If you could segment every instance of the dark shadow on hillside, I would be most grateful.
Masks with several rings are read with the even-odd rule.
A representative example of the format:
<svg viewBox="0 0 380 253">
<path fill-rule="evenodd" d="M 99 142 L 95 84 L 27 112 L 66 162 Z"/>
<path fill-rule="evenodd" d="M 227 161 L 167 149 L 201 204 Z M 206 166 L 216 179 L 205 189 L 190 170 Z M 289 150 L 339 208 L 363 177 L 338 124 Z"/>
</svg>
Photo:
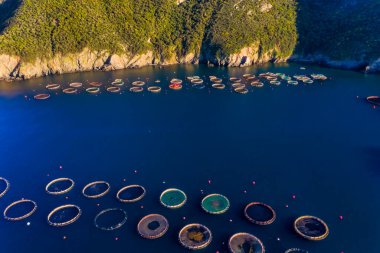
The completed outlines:
<svg viewBox="0 0 380 253">
<path fill-rule="evenodd" d="M 22 0 L 5 0 L 5 2 L 4 3 L 0 5 L 0 34 L 1 34 L 7 25 L 7 21 L 13 16 L 15 12 L 21 4 L 22 2 Z"/>
</svg>

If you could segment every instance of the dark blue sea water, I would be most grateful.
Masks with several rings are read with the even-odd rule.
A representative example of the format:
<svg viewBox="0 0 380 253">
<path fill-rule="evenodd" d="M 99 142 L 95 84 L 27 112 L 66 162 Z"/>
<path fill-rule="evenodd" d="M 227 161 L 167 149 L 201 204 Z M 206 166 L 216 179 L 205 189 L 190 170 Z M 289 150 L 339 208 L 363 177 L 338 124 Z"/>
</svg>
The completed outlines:
<svg viewBox="0 0 380 253">
<path fill-rule="evenodd" d="M 380 248 L 380 140 L 380 108 L 374 108 L 363 100 L 368 95 L 380 95 L 380 76 L 308 66 L 306 70 L 301 70 L 299 65 L 270 65 L 259 68 L 208 68 L 204 66 L 172 66 L 161 69 L 153 67 L 124 71 L 70 74 L 0 85 L 0 176 L 10 180 L 11 189 L 0 201 L 1 212 L 10 203 L 21 198 L 28 198 L 37 202 L 38 208 L 35 214 L 23 221 L 13 222 L 0 219 L 0 252 L 10 253 L 35 252 L 132 252 L 187 252 L 178 242 L 178 232 L 185 224 L 197 222 L 208 226 L 214 235 L 210 246 L 200 252 L 227 252 L 228 237 L 237 232 L 249 232 L 260 238 L 270 253 L 284 252 L 287 248 L 298 247 L 313 253 L 378 253 Z M 186 83 L 183 90 L 173 91 L 167 88 L 168 80 L 175 77 L 183 79 L 190 75 L 227 77 L 268 71 L 298 74 L 322 73 L 333 79 L 310 85 L 289 86 L 283 83 L 280 87 L 266 86 L 260 89 L 252 89 L 245 95 L 233 93 L 230 88 L 220 91 L 207 87 L 202 90 L 193 89 Z M 155 79 L 162 79 L 163 90 L 159 95 L 146 92 L 136 94 L 123 90 L 122 94 L 110 94 L 103 90 L 98 96 L 83 92 L 77 95 L 54 94 L 47 101 L 37 101 L 31 98 L 38 90 L 45 91 L 44 85 L 54 82 L 65 84 L 75 81 L 97 81 L 108 82 L 120 77 L 129 83 L 140 78 L 152 84 Z M 311 242 L 301 238 L 293 231 L 292 224 L 295 218 L 306 214 L 318 216 L 328 223 L 331 233 L 325 241 Z M 150 213 L 164 214 L 170 222 L 169 231 L 162 239 L 147 240 L 140 237 L 135 229 L 139 219 Z M 243 216 L 243 207 L 251 201 L 261 201 L 271 205 L 277 211 L 277 220 L 271 225 L 263 227 L 251 224 Z M 110 207 L 124 208 L 128 215 L 127 223 L 119 230 L 107 232 L 96 229 L 92 223 L 97 212 Z M 76 204 L 82 208 L 83 214 L 77 222 L 62 228 L 50 227 L 45 219 L 52 209 L 63 204 Z M 230 199 L 231 207 L 225 214 L 212 216 L 203 212 L 199 202 L 207 193 L 221 193 Z M 180 210 L 169 210 L 159 204 L 159 194 L 168 187 L 178 187 L 187 193 L 188 201 Z M 119 203 L 115 197 L 117 190 L 127 184 L 142 184 L 148 193 L 141 201 L 131 204 Z M 101 199 L 89 200 L 81 195 L 82 187 L 93 180 L 107 180 L 111 185 L 111 192 Z M 56 177 L 71 177 L 75 182 L 74 190 L 63 196 L 52 196 L 45 193 L 45 185 Z"/>
</svg>

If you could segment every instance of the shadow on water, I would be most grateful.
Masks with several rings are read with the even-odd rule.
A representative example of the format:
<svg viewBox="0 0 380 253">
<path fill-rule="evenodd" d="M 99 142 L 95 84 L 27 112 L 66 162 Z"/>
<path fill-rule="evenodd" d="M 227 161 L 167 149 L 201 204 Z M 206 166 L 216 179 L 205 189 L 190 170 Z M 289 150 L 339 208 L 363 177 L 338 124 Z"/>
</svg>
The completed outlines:
<svg viewBox="0 0 380 253">
<path fill-rule="evenodd" d="M 13 16 L 15 12 L 21 4 L 22 1 L 20 0 L 5 0 L 5 2 L 1 4 L 0 5 L 0 35 L 6 27 L 8 20 Z"/>
</svg>

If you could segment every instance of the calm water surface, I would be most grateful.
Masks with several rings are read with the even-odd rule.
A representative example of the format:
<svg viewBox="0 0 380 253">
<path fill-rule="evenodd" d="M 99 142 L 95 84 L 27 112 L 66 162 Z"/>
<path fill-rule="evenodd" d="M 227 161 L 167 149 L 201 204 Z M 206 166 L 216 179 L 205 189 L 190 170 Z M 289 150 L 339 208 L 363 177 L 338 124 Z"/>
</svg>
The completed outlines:
<svg viewBox="0 0 380 253">
<path fill-rule="evenodd" d="M 13 83 L 1 83 L 0 112 L 0 175 L 11 181 L 11 189 L 0 201 L 1 212 L 10 203 L 21 198 L 29 198 L 38 202 L 38 210 L 34 215 L 21 222 L 10 222 L 0 218 L 0 236 L 1 252 L 11 253 L 16 252 L 187 252 L 178 244 L 177 233 L 185 224 L 196 222 L 208 226 L 214 234 L 211 246 L 200 252 L 227 252 L 228 237 L 237 232 L 249 232 L 262 239 L 268 252 L 284 252 L 287 248 L 300 247 L 315 253 L 335 253 L 380 252 L 380 219 L 380 108 L 374 108 L 362 99 L 369 95 L 380 95 L 380 76 L 308 66 L 306 70 L 301 70 L 299 65 L 262 66 L 261 68 L 208 68 L 204 66 L 173 66 L 162 69 L 151 67 L 105 73 L 89 73 L 71 74 Z M 167 90 L 167 81 L 175 77 L 184 78 L 190 75 L 227 77 L 267 71 L 298 74 L 323 73 L 333 79 L 325 82 L 308 85 L 270 87 L 251 89 L 248 95 L 233 94 L 230 88 L 220 91 L 207 87 L 202 90 L 193 89 L 187 83 L 182 91 Z M 37 101 L 29 98 L 39 90 L 44 90 L 44 85 L 53 82 L 65 84 L 75 81 L 101 81 L 107 83 L 116 78 L 123 78 L 128 84 L 140 78 L 152 84 L 154 79 L 161 79 L 164 90 L 159 94 L 143 93 L 133 94 L 124 89 L 122 94 L 110 94 L 103 90 L 98 96 L 83 92 L 77 95 L 55 94 L 47 101 Z M 293 232 L 292 223 L 295 218 L 307 214 L 318 216 L 329 224 L 331 232 L 326 241 L 310 242 L 299 237 Z M 162 238 L 155 240 L 141 239 L 136 230 L 139 219 L 150 212 L 164 214 L 170 222 L 169 232 Z M 271 226 L 261 227 L 248 223 L 243 216 L 243 207 L 250 201 L 260 201 L 270 204 L 277 212 L 277 220 Z M 93 218 L 99 211 L 110 207 L 122 207 L 128 214 L 128 221 L 121 229 L 110 232 L 100 231 L 93 226 Z M 50 227 L 46 221 L 47 214 L 55 207 L 69 203 L 80 205 L 83 211 L 82 217 L 75 223 L 63 228 Z M 200 206 L 200 201 L 207 193 L 220 193 L 230 198 L 231 207 L 226 214 L 215 216 L 204 213 Z M 160 193 L 168 187 L 178 187 L 188 194 L 188 203 L 179 210 L 168 210 L 161 206 L 158 200 Z M 134 204 L 121 204 L 115 198 L 116 191 L 126 184 L 142 184 L 147 190 L 146 198 Z M 82 187 L 93 180 L 105 180 L 111 183 L 111 193 L 100 199 L 93 200 L 85 199 L 81 194 Z M 71 177 L 76 184 L 73 190 L 65 196 L 52 196 L 45 193 L 44 188 L 49 181 L 58 177 Z"/>
</svg>

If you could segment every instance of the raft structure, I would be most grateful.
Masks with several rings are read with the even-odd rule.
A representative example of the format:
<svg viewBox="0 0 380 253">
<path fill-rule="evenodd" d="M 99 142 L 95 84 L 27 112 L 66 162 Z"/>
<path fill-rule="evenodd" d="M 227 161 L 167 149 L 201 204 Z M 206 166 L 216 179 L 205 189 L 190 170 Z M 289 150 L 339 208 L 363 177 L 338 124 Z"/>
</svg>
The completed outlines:
<svg viewBox="0 0 380 253">
<path fill-rule="evenodd" d="M 229 244 L 228 242 L 229 250 L 233 253 L 263 253 L 265 252 L 265 248 L 261 240 L 254 236 L 254 235 L 247 233 L 235 233 L 229 240 Z"/>
<path fill-rule="evenodd" d="M 86 198 L 96 199 L 104 196 L 108 193 L 109 193 L 110 189 L 111 188 L 109 183 L 105 181 L 95 181 L 88 184 L 83 188 L 82 193 Z M 94 193 L 90 193 L 91 190 L 95 191 L 94 190 L 97 188 L 101 188 L 101 187 L 105 188 L 100 192 Z"/>
<path fill-rule="evenodd" d="M 145 196 L 146 192 L 145 188 L 143 186 L 139 185 L 129 185 L 122 188 L 117 192 L 116 197 L 120 202 L 127 203 L 131 203 L 136 202 L 140 200 Z M 124 195 L 124 197 L 121 196 Z"/>
<path fill-rule="evenodd" d="M 308 251 L 298 248 L 292 248 L 287 250 L 283 253 L 308 253 Z"/>
<path fill-rule="evenodd" d="M 273 223 L 275 221 L 276 217 L 276 213 L 272 207 L 264 203 L 258 202 L 250 202 L 244 209 L 244 216 L 252 223 L 259 225 L 269 225 Z"/>
<path fill-rule="evenodd" d="M 148 91 L 149 91 L 153 93 L 157 93 L 161 92 L 162 88 L 158 86 L 150 86 L 149 88 L 148 86 Z"/>
<path fill-rule="evenodd" d="M 203 198 L 201 202 L 201 206 L 204 211 L 210 214 L 222 214 L 226 212 L 229 209 L 230 205 L 228 198 L 220 194 L 210 194 Z"/>
<path fill-rule="evenodd" d="M 71 88 L 67 88 L 63 89 L 63 93 L 68 94 L 72 94 L 77 93 L 78 89 L 77 91 L 77 88 L 69 87 Z"/>
<path fill-rule="evenodd" d="M 181 207 L 186 204 L 187 198 L 186 193 L 181 190 L 174 188 L 170 188 L 163 191 L 160 196 L 160 203 L 164 206 L 171 209 L 176 209 Z"/>
<path fill-rule="evenodd" d="M 110 86 L 112 87 L 107 87 L 107 89 L 106 90 L 111 93 L 119 93 L 121 91 L 120 87 Z"/>
<path fill-rule="evenodd" d="M 141 87 L 145 85 L 145 82 L 143 81 L 136 81 L 132 82 L 133 87 L 134 86 Z"/>
<path fill-rule="evenodd" d="M 19 221 L 29 217 L 37 210 L 37 203 L 31 200 L 27 199 L 22 199 L 12 203 L 6 207 L 3 213 L 4 219 L 11 221 Z M 14 217 L 10 215 L 9 214 L 10 210 L 15 206 L 25 204 L 25 203 L 30 204 L 33 206 L 30 211 L 20 216 Z"/>
<path fill-rule="evenodd" d="M 45 100 L 49 98 L 50 98 L 50 94 L 41 93 L 41 94 L 34 95 L 34 99 L 39 100 Z"/>
<path fill-rule="evenodd" d="M 128 90 L 130 90 L 130 92 L 137 93 L 143 92 L 144 88 L 142 87 L 132 87 Z"/>
<path fill-rule="evenodd" d="M 163 216 L 159 214 L 149 214 L 141 219 L 138 224 L 137 227 L 138 232 L 143 238 L 150 239 L 156 239 L 161 237 L 167 232 L 169 227 L 169 223 L 167 219 Z"/>
<path fill-rule="evenodd" d="M 225 85 L 221 83 L 213 83 L 212 86 L 213 88 L 221 90 L 225 89 Z"/>
<path fill-rule="evenodd" d="M 68 205 L 63 205 L 58 207 L 54 209 L 48 214 L 47 219 L 48 224 L 55 227 L 61 227 L 69 225 L 73 223 L 79 219 L 82 213 L 82 211 L 79 206 L 71 204 L 66 204 Z M 76 211 L 76 215 L 75 215 L 71 218 L 65 221 L 55 221 L 56 219 L 61 218 L 62 218 L 63 214 L 69 210 L 69 209 L 73 209 Z M 56 217 L 54 216 L 58 213 L 62 213 Z"/>
<path fill-rule="evenodd" d="M 48 84 L 47 86 L 46 84 L 46 89 L 51 90 L 56 90 L 60 89 L 61 85 L 59 84 Z"/>
<path fill-rule="evenodd" d="M 367 102 L 368 102 L 377 106 L 380 106 L 380 97 L 378 96 L 369 96 L 366 98 Z"/>
<path fill-rule="evenodd" d="M 2 177 L 0 177 L 0 182 L 3 182 L 4 186 L 5 186 L 4 189 L 3 188 L 0 192 L 0 198 L 4 196 L 9 190 L 10 188 L 10 184 L 8 180 Z"/>
<path fill-rule="evenodd" d="M 179 235 L 179 241 L 181 245 L 188 249 L 193 250 L 198 250 L 206 248 L 211 242 L 212 240 L 212 234 L 210 230 L 205 226 L 201 224 L 188 224 L 180 230 Z"/>
<path fill-rule="evenodd" d="M 61 195 L 67 193 L 72 190 L 75 184 L 75 183 L 72 179 L 68 178 L 58 178 L 53 180 L 46 185 L 45 190 L 48 194 L 55 195 Z M 58 184 L 62 184 L 60 183 L 69 183 L 69 185 L 62 189 L 59 189 Z"/>
<path fill-rule="evenodd" d="M 83 86 L 83 84 L 79 82 L 72 82 L 74 83 L 70 83 L 69 86 L 73 88 L 79 88 Z"/>
<path fill-rule="evenodd" d="M 122 227 L 126 222 L 128 217 L 126 212 L 122 209 L 118 208 L 109 208 L 99 212 L 95 217 L 94 219 L 94 223 L 95 227 L 101 230 L 106 231 L 111 231 L 116 230 Z M 108 225 L 102 225 L 99 220 L 106 216 L 113 217 L 117 215 L 120 215 L 120 220 L 116 223 L 115 223 Z"/>
<path fill-rule="evenodd" d="M 95 94 L 99 93 L 100 89 L 97 87 L 91 87 L 89 88 L 88 89 L 87 87 L 86 92 L 93 94 Z"/>
<path fill-rule="evenodd" d="M 294 221 L 294 228 L 297 234 L 306 239 L 314 241 L 319 241 L 324 239 L 328 236 L 329 232 L 329 229 L 326 223 L 318 217 L 306 215 L 307 216 L 302 216 L 298 218 Z"/>
<path fill-rule="evenodd" d="M 103 83 L 99 82 L 90 82 L 89 85 L 95 87 L 99 87 L 103 85 Z"/>
</svg>

